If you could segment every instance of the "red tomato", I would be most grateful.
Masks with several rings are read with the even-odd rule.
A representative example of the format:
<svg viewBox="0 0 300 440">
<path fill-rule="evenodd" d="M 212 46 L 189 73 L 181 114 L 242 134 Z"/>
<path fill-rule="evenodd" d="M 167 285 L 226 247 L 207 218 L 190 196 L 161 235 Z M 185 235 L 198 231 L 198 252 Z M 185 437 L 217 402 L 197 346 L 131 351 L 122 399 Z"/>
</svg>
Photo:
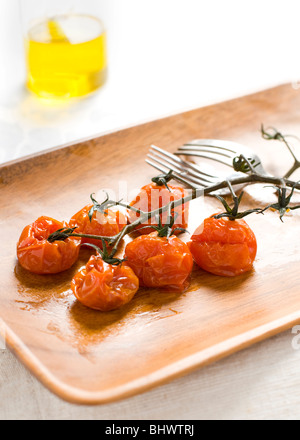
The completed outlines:
<svg viewBox="0 0 300 440">
<path fill-rule="evenodd" d="M 71 283 L 72 290 L 77 299 L 84 305 L 92 309 L 106 312 L 117 309 L 126 304 L 134 297 L 139 288 L 139 280 L 130 267 L 125 263 L 115 266 L 104 262 L 101 256 L 98 254 L 92 256 L 87 264 L 76 274 Z"/>
<path fill-rule="evenodd" d="M 185 189 L 169 185 L 170 192 L 165 186 L 158 186 L 154 182 L 143 187 L 137 197 L 129 205 L 145 212 L 153 211 L 162 207 L 173 201 L 181 199 L 187 195 Z M 189 212 L 189 204 L 187 203 L 176 208 L 172 212 L 172 216 L 177 215 L 173 229 L 178 228 L 186 229 L 187 228 Z M 140 225 L 136 229 L 140 233 L 144 235 L 152 233 L 154 229 L 145 227 L 145 225 L 151 225 L 157 226 L 157 222 L 155 218 L 153 218 Z M 129 210 L 128 214 L 129 216 L 129 222 L 132 223 L 141 216 L 133 211 Z M 163 213 L 161 216 L 161 221 L 163 225 L 165 224 L 169 213 Z"/>
<path fill-rule="evenodd" d="M 221 276 L 235 276 L 251 270 L 257 253 L 257 243 L 256 238 L 253 232 L 245 221 L 241 219 L 232 221 L 227 218 L 216 219 L 212 217 L 205 220 L 203 224 L 197 229 L 191 239 L 190 243 L 188 244 L 195 261 L 199 267 L 210 273 Z"/>
<path fill-rule="evenodd" d="M 177 237 L 173 235 L 168 239 L 164 237 L 158 237 L 157 232 L 147 235 L 143 235 L 134 240 L 127 245 L 125 251 L 125 257 L 127 262 L 138 277 L 141 285 L 148 287 L 164 287 L 172 289 L 184 290 L 189 284 L 188 280 L 193 267 L 193 259 L 188 247 L 184 242 Z"/>
<path fill-rule="evenodd" d="M 109 237 L 117 235 L 127 223 L 127 218 L 120 210 L 114 211 L 110 209 L 105 211 L 105 214 L 98 211 L 94 211 L 91 222 L 89 217 L 89 213 L 93 205 L 91 204 L 86 206 L 71 218 L 69 224 L 71 228 L 77 227 L 73 233 L 102 236 L 107 236 Z M 99 240 L 87 238 L 82 238 L 82 244 L 86 243 L 90 243 L 102 248 L 102 242 Z"/>
<path fill-rule="evenodd" d="M 56 241 L 51 243 L 47 240 L 50 235 L 58 230 L 68 226 L 64 223 L 58 221 L 48 217 L 41 217 L 33 223 L 25 227 L 20 237 L 17 247 L 17 257 L 22 267 L 36 274 L 55 274 L 67 270 L 75 263 L 78 258 L 81 240 L 77 238 L 70 237 L 63 241 Z"/>
</svg>

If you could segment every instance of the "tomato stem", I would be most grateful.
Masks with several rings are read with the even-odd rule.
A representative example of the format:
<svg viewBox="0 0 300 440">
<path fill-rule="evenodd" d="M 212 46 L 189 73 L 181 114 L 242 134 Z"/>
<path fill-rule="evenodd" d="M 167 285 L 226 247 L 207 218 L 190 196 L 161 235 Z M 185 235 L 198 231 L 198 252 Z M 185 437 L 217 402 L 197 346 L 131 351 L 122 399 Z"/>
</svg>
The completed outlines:
<svg viewBox="0 0 300 440">
<path fill-rule="evenodd" d="M 118 202 L 110 200 L 108 195 L 105 191 L 106 195 L 106 199 L 101 203 L 100 203 L 93 197 L 93 193 L 90 197 L 93 203 L 93 207 L 90 209 L 89 214 L 89 218 L 91 222 L 93 215 L 95 211 L 99 211 L 103 214 L 107 215 L 107 211 L 108 209 L 116 206 L 120 206 L 133 211 L 137 213 L 144 213 L 144 212 L 128 204 L 122 202 L 122 200 L 118 201 Z"/>
<path fill-rule="evenodd" d="M 295 210 L 300 208 L 300 204 L 299 206 L 290 206 L 290 203 L 295 190 L 296 184 L 296 182 L 288 196 L 287 195 L 287 190 L 286 186 L 281 187 L 279 186 L 273 186 L 276 190 L 278 199 L 277 203 L 268 205 L 267 207 L 260 211 L 262 214 L 269 209 L 273 209 L 278 211 L 280 215 L 280 219 L 283 223 L 283 217 L 287 212 L 291 210 Z"/>
<path fill-rule="evenodd" d="M 171 191 L 168 185 L 168 182 L 174 179 L 173 172 L 173 170 L 171 170 L 166 174 L 162 174 L 153 178 L 152 177 L 152 182 L 159 186 L 165 186 L 168 190 L 170 193 Z"/>
<path fill-rule="evenodd" d="M 289 178 L 299 167 L 300 169 L 300 162 L 289 144 L 286 138 L 288 137 L 292 137 L 298 140 L 300 139 L 295 136 L 291 135 L 284 135 L 278 131 L 278 130 L 273 127 L 269 127 L 266 131 L 264 128 L 263 123 L 261 126 L 261 131 L 262 137 L 266 140 L 276 140 L 284 143 L 287 148 L 292 156 L 294 163 L 290 170 L 285 174 L 284 178 Z"/>
<path fill-rule="evenodd" d="M 97 246 L 93 244 L 89 243 L 85 243 L 85 246 L 91 247 L 91 248 L 95 249 L 100 256 L 101 256 L 102 260 L 108 264 L 115 266 L 121 265 L 127 259 L 121 259 L 115 258 L 109 254 L 106 243 L 104 239 L 100 240 L 102 241 L 103 250 Z"/>
<path fill-rule="evenodd" d="M 238 197 L 235 192 L 229 180 L 227 180 L 228 187 L 231 193 L 233 199 L 234 205 L 232 208 L 230 207 L 224 198 L 219 195 L 215 195 L 215 196 L 223 205 L 226 211 L 226 212 L 213 216 L 213 218 L 218 219 L 226 217 L 231 221 L 234 221 L 238 219 L 241 219 L 253 213 L 258 213 L 262 211 L 259 209 L 253 209 L 242 212 L 239 212 L 239 209 L 242 198 L 245 192 L 241 192 L 240 196 Z"/>
</svg>

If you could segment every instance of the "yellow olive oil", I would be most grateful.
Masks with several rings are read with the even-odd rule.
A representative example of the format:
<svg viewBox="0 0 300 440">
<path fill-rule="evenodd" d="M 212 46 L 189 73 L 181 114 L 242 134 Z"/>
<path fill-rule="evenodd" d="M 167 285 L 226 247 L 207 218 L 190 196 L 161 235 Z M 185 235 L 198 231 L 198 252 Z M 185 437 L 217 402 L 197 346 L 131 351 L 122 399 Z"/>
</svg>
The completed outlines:
<svg viewBox="0 0 300 440">
<path fill-rule="evenodd" d="M 101 21 L 91 16 L 83 15 L 63 15 L 41 21 L 30 28 L 26 42 L 26 54 L 28 75 L 27 80 L 27 88 L 42 98 L 68 98 L 84 96 L 98 89 L 105 83 L 107 67 L 106 40 L 106 35 Z"/>
</svg>

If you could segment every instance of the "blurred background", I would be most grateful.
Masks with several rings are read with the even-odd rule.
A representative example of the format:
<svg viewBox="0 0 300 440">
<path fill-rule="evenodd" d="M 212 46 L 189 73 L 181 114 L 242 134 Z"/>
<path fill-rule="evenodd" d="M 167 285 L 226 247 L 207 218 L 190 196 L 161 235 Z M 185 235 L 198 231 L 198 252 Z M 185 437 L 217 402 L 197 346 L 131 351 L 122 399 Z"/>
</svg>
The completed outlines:
<svg viewBox="0 0 300 440">
<path fill-rule="evenodd" d="M 54 101 L 37 98 L 25 88 L 26 73 L 22 21 L 18 0 L 0 0 L 0 164 L 50 148 L 191 109 L 229 99 L 288 82 L 295 88 L 300 75 L 299 47 L 300 37 L 299 23 L 299 0 L 255 0 L 249 1 L 227 0 L 150 0 L 95 0 L 95 7 L 99 8 L 107 33 L 108 78 L 104 86 L 96 93 L 84 99 Z M 77 1 L 77 7 L 86 2 Z M 62 5 L 69 0 L 60 0 Z"/>
</svg>

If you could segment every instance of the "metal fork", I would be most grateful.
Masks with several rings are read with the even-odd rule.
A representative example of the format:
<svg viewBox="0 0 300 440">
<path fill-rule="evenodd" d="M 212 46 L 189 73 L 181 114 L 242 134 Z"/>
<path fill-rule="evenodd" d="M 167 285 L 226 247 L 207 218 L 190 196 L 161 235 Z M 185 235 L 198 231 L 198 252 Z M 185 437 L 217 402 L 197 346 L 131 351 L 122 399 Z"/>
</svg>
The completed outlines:
<svg viewBox="0 0 300 440">
<path fill-rule="evenodd" d="M 263 167 L 261 160 L 250 148 L 235 142 L 229 141 L 209 139 L 201 139 L 197 140 L 194 140 L 179 148 L 175 154 L 178 155 L 193 156 L 200 157 L 217 161 L 232 168 L 234 158 L 238 157 L 241 155 L 245 156 L 255 167 L 256 171 L 261 174 L 267 175 L 267 173 Z"/>
<path fill-rule="evenodd" d="M 166 174 L 171 168 L 177 180 L 193 188 L 208 187 L 220 182 L 224 177 L 213 175 L 206 172 L 197 164 L 185 160 L 180 156 L 190 156 L 199 157 L 216 161 L 233 169 L 233 159 L 240 156 L 242 154 L 250 161 L 259 173 L 267 175 L 262 165 L 259 157 L 250 149 L 244 146 L 234 142 L 229 142 L 220 140 L 204 139 L 192 141 L 179 148 L 174 154 L 168 152 L 152 144 L 146 160 L 147 163 L 161 172 Z M 226 178 L 241 176 L 244 174 L 236 172 L 226 176 Z"/>
</svg>

